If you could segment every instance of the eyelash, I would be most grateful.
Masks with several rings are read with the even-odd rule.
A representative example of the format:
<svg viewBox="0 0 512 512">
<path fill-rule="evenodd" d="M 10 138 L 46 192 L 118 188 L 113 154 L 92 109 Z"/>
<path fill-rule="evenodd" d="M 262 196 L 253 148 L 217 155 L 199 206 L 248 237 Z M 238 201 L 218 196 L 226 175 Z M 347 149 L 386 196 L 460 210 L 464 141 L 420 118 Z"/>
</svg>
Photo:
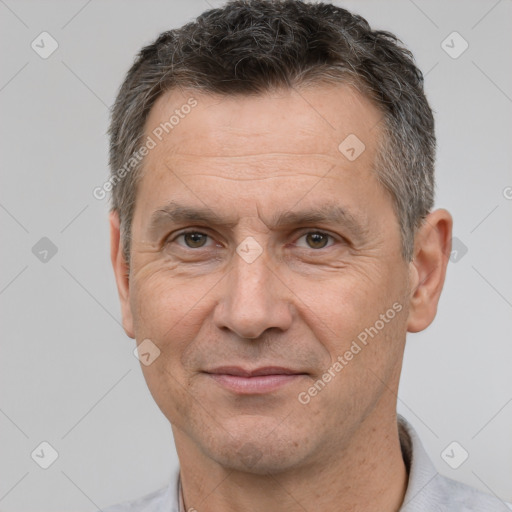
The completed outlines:
<svg viewBox="0 0 512 512">
<path fill-rule="evenodd" d="M 177 240 L 178 238 L 188 234 L 198 234 L 205 235 L 211 238 L 208 234 L 198 230 L 194 229 L 190 229 L 179 233 L 172 238 L 167 240 L 165 244 L 169 244 Z M 334 236 L 327 232 L 319 230 L 308 230 L 310 231 L 303 232 L 297 240 L 309 234 L 320 234 L 326 236 L 335 241 L 338 241 Z M 208 248 L 203 246 L 196 248 L 179 246 L 185 249 L 199 251 L 202 249 Z M 310 248 L 311 250 L 316 251 L 321 251 L 322 249 L 326 249 L 332 246 L 332 245 L 318 249 Z"/>
</svg>

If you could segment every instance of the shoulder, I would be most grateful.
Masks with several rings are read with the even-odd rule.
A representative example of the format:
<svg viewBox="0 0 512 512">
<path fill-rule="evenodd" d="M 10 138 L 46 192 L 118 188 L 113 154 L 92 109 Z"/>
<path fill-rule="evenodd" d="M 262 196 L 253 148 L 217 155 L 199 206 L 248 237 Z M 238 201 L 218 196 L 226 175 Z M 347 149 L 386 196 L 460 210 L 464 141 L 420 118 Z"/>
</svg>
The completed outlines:
<svg viewBox="0 0 512 512">
<path fill-rule="evenodd" d="M 434 498 L 438 504 L 439 512 L 480 512 L 484 511 L 489 512 L 507 512 L 512 506 L 494 496 L 480 491 L 470 486 L 439 474 L 436 477 L 435 494 Z"/>
<path fill-rule="evenodd" d="M 135 499 L 121 502 L 117 504 L 102 508 L 98 512 L 178 512 L 179 505 L 178 500 L 179 478 L 179 466 L 172 473 L 169 483 L 163 487 L 150 493 Z"/>
<path fill-rule="evenodd" d="M 416 432 L 410 423 L 403 417 L 398 414 L 398 422 L 399 434 L 403 458 L 408 469 L 409 477 L 408 486 L 400 512 L 423 512 L 427 510 L 435 512 L 508 512 L 512 507 L 493 495 L 482 492 L 468 485 L 439 474 L 426 452 Z"/>
<path fill-rule="evenodd" d="M 138 498 L 134 500 L 126 501 L 100 509 L 104 512 L 160 512 L 162 510 L 162 501 L 167 489 L 166 487 L 165 487 Z"/>
<path fill-rule="evenodd" d="M 165 486 L 148 494 L 132 500 L 122 502 L 103 508 L 96 512 L 178 512 L 179 508 L 178 496 L 179 482 L 179 468 L 176 468 L 172 475 L 169 483 Z"/>
</svg>

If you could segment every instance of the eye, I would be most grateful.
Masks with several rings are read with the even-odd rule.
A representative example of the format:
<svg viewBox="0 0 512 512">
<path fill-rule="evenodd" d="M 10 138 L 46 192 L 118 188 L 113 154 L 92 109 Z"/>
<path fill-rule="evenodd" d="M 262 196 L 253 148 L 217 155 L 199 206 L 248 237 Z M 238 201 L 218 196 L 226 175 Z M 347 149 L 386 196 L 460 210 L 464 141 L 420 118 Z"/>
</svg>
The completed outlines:
<svg viewBox="0 0 512 512">
<path fill-rule="evenodd" d="M 200 232 L 191 230 L 191 231 L 182 232 L 168 242 L 172 242 L 182 238 L 185 243 L 184 247 L 192 249 L 196 249 L 204 247 L 206 243 L 208 236 L 207 234 Z M 177 245 L 179 245 L 183 247 L 182 243 Z"/>
<path fill-rule="evenodd" d="M 209 235 L 200 231 L 190 230 L 180 233 L 168 241 L 168 243 L 176 242 L 181 239 L 184 243 L 178 243 L 179 246 L 188 249 L 200 249 L 206 247 L 208 247 L 207 242 Z M 320 231 L 311 231 L 303 234 L 298 240 L 305 239 L 303 244 L 296 242 L 297 246 L 302 248 L 319 250 L 328 247 L 329 238 L 330 240 L 335 241 L 334 237 L 327 233 Z"/>
<path fill-rule="evenodd" d="M 322 249 L 326 247 L 329 239 L 335 240 L 333 236 L 321 231 L 311 231 L 304 234 L 299 239 L 305 238 L 307 246 L 301 246 L 304 247 L 314 249 Z"/>
</svg>

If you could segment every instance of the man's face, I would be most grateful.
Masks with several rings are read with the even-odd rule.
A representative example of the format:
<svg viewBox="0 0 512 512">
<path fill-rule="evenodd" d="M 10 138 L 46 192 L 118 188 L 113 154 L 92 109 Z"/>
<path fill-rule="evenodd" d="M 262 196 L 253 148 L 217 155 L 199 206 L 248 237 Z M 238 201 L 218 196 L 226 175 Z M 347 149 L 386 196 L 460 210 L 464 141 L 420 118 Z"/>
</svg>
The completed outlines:
<svg viewBox="0 0 512 512">
<path fill-rule="evenodd" d="M 365 98 L 348 86 L 318 86 L 257 96 L 210 96 L 194 91 L 171 91 L 161 96 L 152 109 L 145 130 L 157 144 L 146 157 L 133 220 L 129 290 L 124 312 L 125 330 L 140 343 L 147 338 L 161 350 L 160 356 L 142 369 L 152 395 L 183 444 L 196 447 L 204 455 L 225 466 L 255 472 L 278 471 L 330 456 L 347 446 L 352 435 L 369 415 L 383 415 L 395 409 L 393 390 L 398 386 L 408 316 L 409 266 L 402 259 L 399 227 L 391 198 L 372 172 L 382 114 Z M 178 206 L 213 214 L 217 220 L 188 220 L 158 211 Z M 157 128 L 175 115 L 168 135 Z M 242 375 L 254 371 L 281 374 L 273 377 Z M 191 108 L 182 108 L 192 96 L 198 103 Z M 325 214 L 325 218 L 310 218 L 315 211 Z"/>
</svg>

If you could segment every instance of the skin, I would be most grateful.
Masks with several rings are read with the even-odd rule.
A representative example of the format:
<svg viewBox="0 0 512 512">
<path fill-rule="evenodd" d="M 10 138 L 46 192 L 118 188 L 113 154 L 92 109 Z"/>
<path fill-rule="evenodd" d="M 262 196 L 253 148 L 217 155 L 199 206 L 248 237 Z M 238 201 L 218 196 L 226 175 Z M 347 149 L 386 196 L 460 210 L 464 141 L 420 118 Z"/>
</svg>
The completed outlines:
<svg viewBox="0 0 512 512">
<path fill-rule="evenodd" d="M 129 269 L 121 253 L 118 213 L 111 213 L 111 255 L 121 303 L 124 330 L 139 344 L 148 337 L 162 352 L 149 366 L 140 365 L 152 396 L 172 426 L 178 455 L 186 510 L 207 511 L 361 511 L 365 510 L 398 511 L 403 500 L 408 476 L 400 449 L 396 419 L 396 400 L 406 335 L 426 328 L 434 319 L 444 280 L 450 247 L 452 220 L 446 209 L 433 211 L 416 234 L 413 262 L 402 259 L 399 225 L 391 198 L 371 171 L 380 130 L 381 113 L 369 100 L 347 85 L 318 85 L 302 89 L 276 91 L 258 96 L 225 97 L 184 90 L 168 91 L 157 100 L 146 123 L 146 136 L 192 96 L 198 103 L 146 157 L 132 224 L 131 259 Z M 304 373 L 273 392 L 243 396 L 221 386 L 204 371 L 226 365 L 246 367 L 283 366 Z M 371 326 L 396 303 L 403 307 L 308 404 L 299 403 L 298 394 L 309 389 L 365 329 Z M 171 200 L 195 207 L 205 207 L 232 222 L 231 227 L 192 222 L 162 224 L 156 232 L 149 229 L 151 215 Z M 318 222 L 275 227 L 271 222 L 276 213 L 314 209 L 333 202 L 351 212 L 361 228 L 358 234 L 346 223 Z M 350 162 L 337 148 L 349 134 L 355 134 L 367 147 L 358 158 Z M 250 264 L 235 251 L 250 236 L 261 246 L 262 254 Z M 203 234 L 193 238 L 177 235 L 186 227 Z"/>
</svg>

